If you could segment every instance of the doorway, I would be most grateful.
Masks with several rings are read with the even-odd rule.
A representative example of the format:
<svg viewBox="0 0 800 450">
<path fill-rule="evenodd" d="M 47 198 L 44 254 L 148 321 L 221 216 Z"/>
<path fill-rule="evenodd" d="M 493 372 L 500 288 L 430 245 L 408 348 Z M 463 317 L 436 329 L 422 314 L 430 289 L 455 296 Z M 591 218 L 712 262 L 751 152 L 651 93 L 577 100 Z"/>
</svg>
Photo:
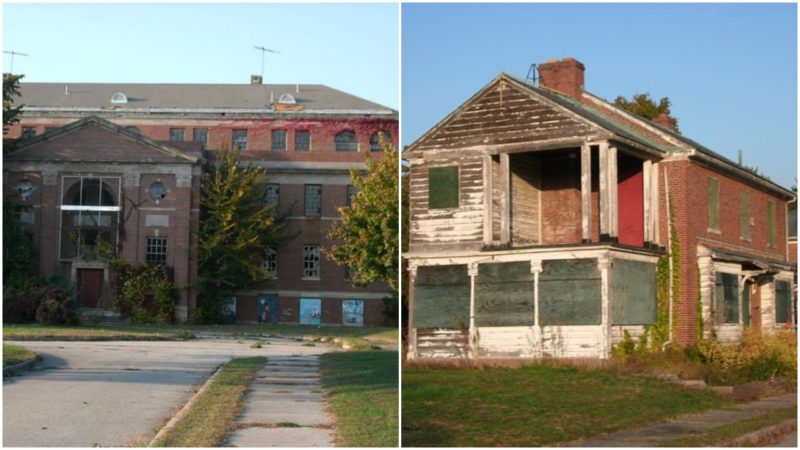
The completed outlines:
<svg viewBox="0 0 800 450">
<path fill-rule="evenodd" d="M 78 269 L 78 282 L 80 297 L 80 302 L 82 307 L 91 308 L 96 308 L 101 304 L 103 280 L 103 269 Z"/>
</svg>

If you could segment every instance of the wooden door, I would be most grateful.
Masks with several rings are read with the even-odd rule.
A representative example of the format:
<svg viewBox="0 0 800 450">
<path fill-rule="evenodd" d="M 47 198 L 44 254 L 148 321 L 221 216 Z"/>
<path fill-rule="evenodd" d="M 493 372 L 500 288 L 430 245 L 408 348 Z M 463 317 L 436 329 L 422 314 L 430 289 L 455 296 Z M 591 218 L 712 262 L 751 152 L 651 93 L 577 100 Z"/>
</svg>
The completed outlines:
<svg viewBox="0 0 800 450">
<path fill-rule="evenodd" d="M 80 295 L 81 307 L 96 308 L 100 302 L 102 291 L 103 269 L 78 269 L 78 279 Z"/>
</svg>

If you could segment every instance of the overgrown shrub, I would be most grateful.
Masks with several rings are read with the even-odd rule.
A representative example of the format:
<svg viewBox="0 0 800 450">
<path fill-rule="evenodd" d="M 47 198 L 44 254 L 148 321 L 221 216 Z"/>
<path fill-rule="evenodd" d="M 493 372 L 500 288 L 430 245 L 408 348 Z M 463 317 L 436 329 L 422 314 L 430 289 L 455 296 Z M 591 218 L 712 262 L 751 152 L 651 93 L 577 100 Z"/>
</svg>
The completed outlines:
<svg viewBox="0 0 800 450">
<path fill-rule="evenodd" d="M 13 296 L 4 299 L 3 305 L 4 321 L 8 323 L 26 323 L 37 322 L 48 325 L 55 324 L 76 324 L 78 321 L 75 302 L 69 293 L 58 287 L 45 285 L 33 288 L 23 293 Z"/>
<path fill-rule="evenodd" d="M 763 381 L 779 378 L 784 378 L 796 383 L 797 373 L 797 341 L 795 332 L 784 331 L 768 334 L 761 334 L 751 331 L 746 331 L 740 341 L 724 343 L 714 339 L 702 341 L 697 346 L 698 356 L 709 368 L 706 381 L 712 384 L 736 384 L 753 381 Z"/>
</svg>

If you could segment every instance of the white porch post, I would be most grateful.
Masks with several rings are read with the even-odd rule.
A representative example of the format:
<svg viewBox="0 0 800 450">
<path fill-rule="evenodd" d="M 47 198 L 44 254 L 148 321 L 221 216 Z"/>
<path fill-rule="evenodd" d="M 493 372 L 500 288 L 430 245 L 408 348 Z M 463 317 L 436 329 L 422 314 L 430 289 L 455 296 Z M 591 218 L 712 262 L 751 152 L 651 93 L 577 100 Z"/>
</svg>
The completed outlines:
<svg viewBox="0 0 800 450">
<path fill-rule="evenodd" d="M 530 260 L 530 269 L 534 279 L 534 325 L 532 328 L 534 347 L 534 356 L 541 356 L 542 350 L 542 336 L 539 318 L 539 276 L 542 271 L 542 260 Z"/>
<path fill-rule="evenodd" d="M 609 183 L 609 157 L 608 159 L 609 149 L 608 142 L 601 142 L 599 145 L 599 205 L 600 209 L 599 213 L 600 219 L 600 233 L 601 241 L 607 240 L 611 235 L 609 215 L 610 208 Z"/>
<path fill-rule="evenodd" d="M 483 176 L 484 208 L 483 237 L 484 245 L 489 246 L 493 244 L 493 206 L 492 197 L 493 193 L 492 170 L 492 156 L 486 153 L 483 157 Z"/>
<path fill-rule="evenodd" d="M 588 143 L 584 143 L 581 148 L 581 193 L 582 215 L 582 240 L 585 244 L 591 242 L 591 148 Z"/>
<path fill-rule="evenodd" d="M 653 242 L 652 231 L 652 222 L 651 218 L 652 212 L 652 196 L 651 191 L 652 187 L 651 183 L 652 177 L 652 162 L 646 159 L 643 163 L 643 180 L 642 184 L 643 188 L 643 204 L 644 238 L 644 242 L 647 247 Z"/>
<path fill-rule="evenodd" d="M 501 208 L 500 223 L 501 227 L 500 234 L 500 240 L 503 245 L 508 244 L 510 240 L 510 209 L 511 201 L 510 178 L 510 159 L 508 153 L 501 153 L 500 155 L 501 201 Z"/>
<path fill-rule="evenodd" d="M 611 264 L 611 257 L 606 253 L 598 258 L 598 268 L 601 273 L 601 359 L 609 359 L 611 352 L 610 331 L 611 323 L 610 310 L 611 312 L 609 285 L 610 278 L 609 271 Z"/>
<path fill-rule="evenodd" d="M 475 284 L 478 273 L 478 264 L 473 262 L 468 264 L 468 274 L 470 278 L 470 307 L 469 330 L 469 347 L 471 356 L 475 356 L 476 331 L 475 318 Z"/>
<path fill-rule="evenodd" d="M 651 233 L 654 245 L 661 246 L 660 232 L 659 228 L 660 224 L 659 197 L 659 162 L 653 162 L 651 170 L 651 177 L 650 181 L 651 185 Z"/>
<path fill-rule="evenodd" d="M 616 242 L 619 236 L 618 215 L 618 178 L 617 171 L 618 167 L 617 160 L 617 148 L 612 146 L 608 147 L 608 170 L 609 174 L 608 178 L 609 202 L 609 228 L 612 241 Z"/>
<path fill-rule="evenodd" d="M 408 295 L 408 358 L 412 359 L 417 356 L 416 351 L 417 346 L 416 331 L 414 327 L 414 293 L 416 281 L 417 269 L 417 264 L 413 262 L 409 262 L 408 269 L 409 280 Z"/>
</svg>

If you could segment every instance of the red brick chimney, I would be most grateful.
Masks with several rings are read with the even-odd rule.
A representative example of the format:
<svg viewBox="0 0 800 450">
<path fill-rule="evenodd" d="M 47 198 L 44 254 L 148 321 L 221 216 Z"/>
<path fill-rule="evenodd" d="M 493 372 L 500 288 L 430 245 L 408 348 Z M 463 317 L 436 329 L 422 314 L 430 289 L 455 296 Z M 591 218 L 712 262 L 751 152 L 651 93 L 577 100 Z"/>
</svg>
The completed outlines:
<svg viewBox="0 0 800 450">
<path fill-rule="evenodd" d="M 580 62 L 573 58 L 565 58 L 561 60 L 551 60 L 546 63 L 539 65 L 540 86 L 553 90 L 580 100 L 583 91 L 585 66 Z"/>
<path fill-rule="evenodd" d="M 662 112 L 659 116 L 651 121 L 665 128 L 675 131 L 676 129 L 677 123 L 676 119 L 672 118 L 666 113 Z"/>
</svg>

